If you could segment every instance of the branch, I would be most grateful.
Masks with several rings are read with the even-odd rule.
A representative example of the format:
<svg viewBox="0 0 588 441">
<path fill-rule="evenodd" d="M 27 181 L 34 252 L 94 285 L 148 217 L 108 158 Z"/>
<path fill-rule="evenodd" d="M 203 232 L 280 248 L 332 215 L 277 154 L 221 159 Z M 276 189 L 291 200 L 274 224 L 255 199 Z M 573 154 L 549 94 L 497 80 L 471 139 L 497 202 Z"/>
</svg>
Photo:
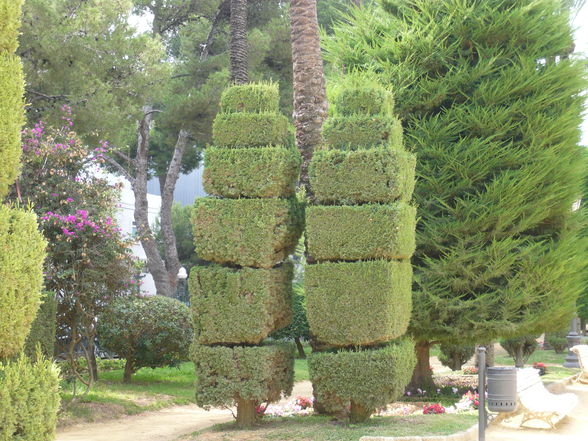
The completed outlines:
<svg viewBox="0 0 588 441">
<path fill-rule="evenodd" d="M 26 92 L 35 95 L 39 97 L 38 99 L 56 100 L 61 99 L 67 99 L 71 96 L 69 95 L 63 95 L 65 94 L 57 95 L 48 95 L 38 91 L 28 88 L 27 87 Z"/>
<path fill-rule="evenodd" d="M 106 162 L 112 166 L 126 179 L 133 185 L 135 179 L 124 167 L 111 157 L 104 154 L 103 158 Z"/>
<path fill-rule="evenodd" d="M 121 159 L 129 164 L 131 164 L 133 161 L 129 156 L 123 153 L 119 150 L 110 150 Z"/>
<path fill-rule="evenodd" d="M 222 20 L 226 18 L 227 14 L 230 10 L 230 0 L 223 0 L 220 5 L 214 18 L 208 35 L 206 41 L 202 46 L 202 50 L 200 56 L 200 60 L 203 61 L 207 60 L 209 54 L 210 48 L 214 40 L 215 35 Z"/>
</svg>

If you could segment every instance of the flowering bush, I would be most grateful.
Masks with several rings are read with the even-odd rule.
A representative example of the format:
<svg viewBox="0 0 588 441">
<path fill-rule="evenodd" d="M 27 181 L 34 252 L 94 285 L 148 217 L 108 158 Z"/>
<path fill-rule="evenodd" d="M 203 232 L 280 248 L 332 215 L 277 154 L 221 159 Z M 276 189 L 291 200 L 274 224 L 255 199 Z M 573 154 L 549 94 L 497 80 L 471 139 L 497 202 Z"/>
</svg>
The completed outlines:
<svg viewBox="0 0 588 441">
<path fill-rule="evenodd" d="M 468 366 L 462 369 L 463 374 L 468 375 L 476 375 L 478 374 L 478 370 L 476 367 L 470 366 Z"/>
<path fill-rule="evenodd" d="M 479 394 L 472 391 L 468 391 L 467 393 L 463 395 L 461 400 L 459 401 L 465 403 L 474 408 L 474 409 L 478 409 L 479 403 Z"/>
<path fill-rule="evenodd" d="M 444 414 L 446 411 L 445 407 L 438 403 L 434 404 L 428 405 L 423 406 L 423 414 Z"/>
<path fill-rule="evenodd" d="M 313 399 L 311 398 L 304 397 L 298 396 L 295 401 L 296 405 L 300 406 L 302 408 L 300 409 L 305 409 L 312 408 L 313 406 Z"/>
<path fill-rule="evenodd" d="M 280 404 L 278 403 L 258 406 L 256 411 L 258 416 L 278 417 L 299 416 L 310 415 L 313 411 L 313 399 L 299 396 L 285 404 Z"/>
<path fill-rule="evenodd" d="M 539 375 L 541 376 L 546 374 L 547 372 L 547 368 L 545 364 L 541 362 L 537 362 L 533 363 L 533 368 L 538 369 L 539 371 Z"/>
</svg>

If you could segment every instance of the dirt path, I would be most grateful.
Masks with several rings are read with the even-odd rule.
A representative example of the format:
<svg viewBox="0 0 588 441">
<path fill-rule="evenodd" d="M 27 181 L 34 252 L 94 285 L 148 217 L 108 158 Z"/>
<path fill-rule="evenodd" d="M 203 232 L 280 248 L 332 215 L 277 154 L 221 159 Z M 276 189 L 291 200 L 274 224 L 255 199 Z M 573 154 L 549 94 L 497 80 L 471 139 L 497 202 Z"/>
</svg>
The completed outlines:
<svg viewBox="0 0 588 441">
<path fill-rule="evenodd" d="M 555 393 L 571 392 L 577 395 L 579 399 L 579 403 L 569 416 L 558 423 L 555 430 L 550 429 L 542 422 L 528 422 L 529 428 L 519 428 L 520 417 L 514 418 L 510 421 L 501 425 L 491 426 L 486 433 L 486 441 L 493 441 L 584 441 L 588 440 L 588 385 L 576 384 L 572 384 L 561 388 Z"/>
<path fill-rule="evenodd" d="M 115 420 L 70 427 L 59 430 L 56 441 L 174 441 L 183 436 L 218 423 L 231 421 L 233 417 L 229 410 L 216 410 L 206 411 L 195 405 L 177 406 L 153 412 L 148 412 Z M 309 381 L 296 383 L 292 395 L 312 396 L 312 387 Z"/>
</svg>

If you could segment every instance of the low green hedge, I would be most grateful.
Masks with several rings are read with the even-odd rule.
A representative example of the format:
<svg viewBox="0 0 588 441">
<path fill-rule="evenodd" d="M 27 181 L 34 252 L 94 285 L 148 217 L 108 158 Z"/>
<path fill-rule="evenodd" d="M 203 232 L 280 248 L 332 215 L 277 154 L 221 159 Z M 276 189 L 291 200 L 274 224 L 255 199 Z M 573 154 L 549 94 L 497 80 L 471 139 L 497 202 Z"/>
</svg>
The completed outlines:
<svg viewBox="0 0 588 441">
<path fill-rule="evenodd" d="M 351 151 L 329 150 L 316 151 L 312 159 L 309 169 L 309 175 L 316 202 L 324 205 L 335 204 L 387 203 L 399 200 L 409 201 L 414 191 L 416 156 L 401 149 L 381 148 L 374 149 Z"/>
<path fill-rule="evenodd" d="M 0 441 L 51 441 L 55 439 L 55 430 L 60 402 L 59 391 L 59 372 L 55 365 L 51 362 L 42 358 L 35 363 L 31 363 L 27 357 L 22 356 L 18 360 L 4 364 L 0 363 Z"/>
<path fill-rule="evenodd" d="M 327 411 L 338 410 L 341 403 L 347 405 L 353 402 L 373 411 L 394 401 L 404 393 L 404 389 L 410 380 L 416 360 L 413 341 L 407 339 L 403 339 L 379 349 L 371 349 L 355 351 L 341 351 L 334 353 L 327 352 L 313 353 L 308 357 L 309 372 L 317 399 L 327 407 Z"/>
<path fill-rule="evenodd" d="M 276 113 L 220 113 L 216 117 L 213 123 L 213 140 L 215 145 L 219 147 L 259 147 L 266 146 L 289 145 L 289 138 L 290 136 L 288 119 L 283 115 Z"/>
<path fill-rule="evenodd" d="M 32 212 L 0 204 L 0 360 L 8 359 L 20 352 L 23 347 L 31 325 L 37 313 L 42 295 L 41 291 L 43 284 L 43 267 L 46 242 L 38 229 L 36 215 Z"/>
<path fill-rule="evenodd" d="M 292 344 L 283 343 L 260 346 L 244 347 L 206 346 L 194 345 L 192 352 L 196 373 L 196 400 L 198 405 L 205 408 L 216 407 L 233 406 L 237 399 L 253 400 L 259 403 L 278 401 L 280 397 L 289 395 L 292 391 L 294 374 L 294 348 Z"/>
<path fill-rule="evenodd" d="M 307 310 L 308 320 L 314 336 L 319 342 L 334 346 L 346 346 L 371 345 L 388 341 L 403 335 L 407 329 L 412 307 L 411 285 L 412 281 L 412 268 L 410 262 L 406 261 L 401 262 L 381 260 L 371 261 L 325 263 L 305 266 L 305 286 L 307 298 Z"/>
<path fill-rule="evenodd" d="M 222 93 L 220 103 L 221 111 L 225 113 L 242 112 L 251 112 L 255 113 L 268 112 L 279 112 L 279 89 L 277 83 L 250 83 L 243 85 L 235 85 L 228 88 Z"/>
<path fill-rule="evenodd" d="M 297 150 L 293 148 L 277 147 L 241 148 L 229 149 L 213 147 L 208 147 L 205 152 L 203 183 L 205 191 L 211 195 L 233 198 L 244 197 L 265 198 L 294 196 L 296 183 L 299 175 L 301 159 Z"/>
<path fill-rule="evenodd" d="M 398 146 L 402 146 L 402 127 L 400 121 L 395 117 L 384 115 L 353 115 L 349 116 L 335 116 L 327 119 L 323 127 L 323 136 L 327 146 L 338 149 L 347 150 L 353 150 L 383 145 Z"/>
<path fill-rule="evenodd" d="M 304 220 L 303 207 L 295 198 L 285 199 L 230 199 L 198 198 L 195 204 L 193 217 L 195 248 L 197 253 L 201 258 L 217 263 L 266 268 L 272 267 L 284 260 L 294 251 L 303 227 Z"/>
<path fill-rule="evenodd" d="M 394 107 L 394 101 L 391 93 L 382 87 L 367 86 L 365 87 L 352 87 L 346 88 L 340 91 L 333 100 L 333 104 L 336 110 L 336 114 L 344 116 L 358 114 L 365 115 L 392 114 Z"/>
<path fill-rule="evenodd" d="M 258 344 L 272 332 L 289 324 L 292 317 L 292 284 L 293 266 L 288 262 L 278 267 L 270 269 L 258 269 L 248 268 L 236 269 L 223 267 L 218 265 L 196 266 L 192 268 L 189 281 L 195 334 L 198 343 L 203 344 Z"/>
<path fill-rule="evenodd" d="M 340 260 L 398 259 L 406 259 L 410 258 L 415 248 L 415 208 L 403 202 L 398 202 L 393 204 L 385 205 L 371 204 L 359 206 L 318 206 L 308 207 L 306 211 L 306 230 L 307 254 L 317 261 Z"/>
<path fill-rule="evenodd" d="M 31 326 L 30 332 L 26 339 L 25 348 L 25 352 L 31 359 L 35 359 L 38 344 L 42 353 L 45 358 L 53 359 L 56 334 L 56 325 L 57 303 L 54 292 L 45 292 L 40 306 L 35 319 Z"/>
</svg>

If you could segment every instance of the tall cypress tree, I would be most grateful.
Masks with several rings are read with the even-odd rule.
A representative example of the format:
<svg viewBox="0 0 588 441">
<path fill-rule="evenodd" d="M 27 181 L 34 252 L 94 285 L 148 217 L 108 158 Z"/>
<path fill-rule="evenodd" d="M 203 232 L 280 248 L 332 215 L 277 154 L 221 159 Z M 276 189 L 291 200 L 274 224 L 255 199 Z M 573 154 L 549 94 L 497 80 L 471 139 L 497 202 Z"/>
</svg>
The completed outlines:
<svg viewBox="0 0 588 441">
<path fill-rule="evenodd" d="M 54 438 L 57 411 L 59 404 L 57 372 L 51 362 L 41 360 L 32 365 L 24 355 L 18 361 L 10 361 L 21 352 L 40 303 L 43 275 L 42 271 L 45 254 L 45 242 L 37 226 L 35 215 L 31 212 L 2 204 L 8 189 L 18 175 L 21 149 L 20 133 L 24 119 L 24 106 L 23 99 L 24 83 L 21 61 L 15 54 L 20 23 L 22 1 L 0 0 L 0 253 L 0 439 L 7 440 L 17 439 L 25 441 L 48 441 Z"/>
<path fill-rule="evenodd" d="M 582 285 L 581 272 L 585 264 L 576 216 L 570 208 L 581 194 L 581 182 L 585 169 L 578 143 L 586 79 L 585 60 L 570 55 L 574 47 L 567 3 L 559 0 L 382 0 L 382 9 L 355 9 L 345 22 L 336 27 L 332 38 L 325 42 L 328 58 L 343 69 L 375 68 L 381 82 L 394 88 L 399 113 L 404 122 L 407 146 L 417 153 L 417 182 L 415 197 L 418 209 L 417 248 L 413 261 L 415 268 L 414 308 L 409 332 L 417 339 L 418 364 L 413 381 L 418 384 L 429 379 L 428 349 L 433 341 L 483 341 L 500 336 L 514 336 L 558 328 L 570 318 Z"/>
</svg>

